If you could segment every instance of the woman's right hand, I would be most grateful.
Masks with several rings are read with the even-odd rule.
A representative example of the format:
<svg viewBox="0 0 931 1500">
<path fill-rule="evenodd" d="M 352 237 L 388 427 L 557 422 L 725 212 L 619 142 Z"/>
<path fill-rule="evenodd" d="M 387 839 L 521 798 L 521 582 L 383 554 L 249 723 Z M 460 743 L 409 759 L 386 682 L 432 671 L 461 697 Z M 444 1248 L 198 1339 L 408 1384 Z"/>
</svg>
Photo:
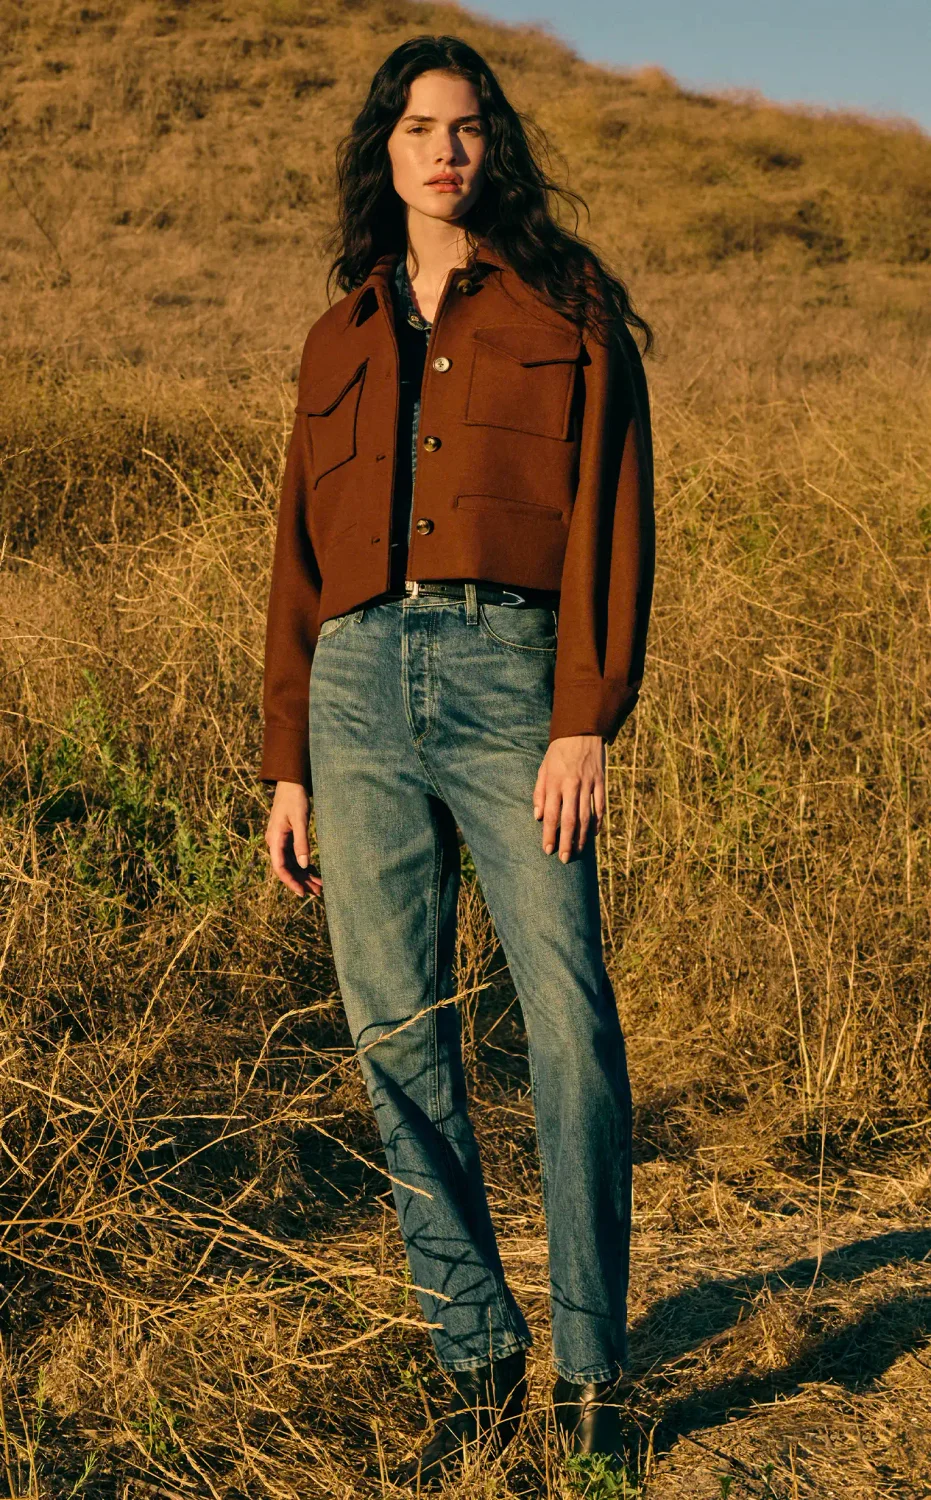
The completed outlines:
<svg viewBox="0 0 931 1500">
<path fill-rule="evenodd" d="M 295 894 L 319 896 L 322 892 L 322 882 L 318 873 L 309 866 L 308 824 L 309 820 L 309 798 L 306 789 L 299 783 L 277 781 L 265 838 L 269 849 L 272 868 L 279 880 Z"/>
</svg>

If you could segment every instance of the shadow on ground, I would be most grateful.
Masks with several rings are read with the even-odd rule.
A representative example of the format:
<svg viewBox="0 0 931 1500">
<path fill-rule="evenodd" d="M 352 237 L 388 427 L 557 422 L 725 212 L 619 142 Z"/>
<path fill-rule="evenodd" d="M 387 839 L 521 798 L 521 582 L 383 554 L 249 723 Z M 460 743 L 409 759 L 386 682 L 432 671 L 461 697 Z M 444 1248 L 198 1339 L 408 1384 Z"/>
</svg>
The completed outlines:
<svg viewBox="0 0 931 1500">
<path fill-rule="evenodd" d="M 635 1369 L 653 1409 L 648 1418 L 656 1457 L 669 1450 L 680 1438 L 721 1425 L 750 1412 L 754 1407 L 795 1394 L 808 1382 L 832 1382 L 855 1394 L 870 1388 L 903 1353 L 919 1350 L 931 1341 L 931 1290 L 906 1290 L 877 1299 L 840 1326 L 826 1331 L 818 1323 L 824 1316 L 824 1300 L 812 1302 L 799 1350 L 790 1363 L 761 1375 L 740 1374 L 667 1403 L 663 1401 L 663 1386 L 675 1376 L 675 1364 L 735 1326 L 761 1291 L 776 1294 L 817 1286 L 823 1292 L 855 1282 L 879 1268 L 920 1264 L 931 1257 L 931 1230 L 900 1230 L 850 1243 L 826 1254 L 819 1267 L 815 1258 L 800 1259 L 770 1272 L 700 1282 L 659 1301 L 632 1329 Z"/>
</svg>

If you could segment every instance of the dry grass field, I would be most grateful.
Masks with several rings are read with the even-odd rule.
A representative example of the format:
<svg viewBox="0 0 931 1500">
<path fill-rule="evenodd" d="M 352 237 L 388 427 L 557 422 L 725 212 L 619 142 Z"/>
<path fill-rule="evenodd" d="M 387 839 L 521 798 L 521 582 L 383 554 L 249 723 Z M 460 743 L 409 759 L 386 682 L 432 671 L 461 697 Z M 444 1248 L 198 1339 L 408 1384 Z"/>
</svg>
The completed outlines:
<svg viewBox="0 0 931 1500">
<path fill-rule="evenodd" d="M 590 201 L 589 234 L 625 277 L 658 335 L 651 376 L 658 466 L 659 586 L 644 696 L 611 754 L 609 823 L 601 838 L 605 935 L 629 1044 L 636 1102 L 632 1419 L 641 1438 L 625 1479 L 564 1469 L 547 1437 L 549 1384 L 545 1254 L 524 1043 L 514 994 L 466 861 L 459 977 L 474 1105 L 505 1262 L 536 1333 L 532 1414 L 507 1462 L 469 1474 L 449 1496 L 673 1500 L 911 1500 L 931 1495 L 931 870 L 931 381 L 931 139 L 909 126 L 685 93 L 662 73 L 595 70 L 539 31 L 506 29 L 449 6 L 345 0 L 0 0 L 0 454 L 0 641 L 0 1488 L 30 1500 L 333 1500 L 388 1495 L 379 1468 L 410 1449 L 426 1404 L 443 1394 L 405 1271 L 374 1127 L 343 1024 L 321 908 L 273 886 L 262 857 L 266 792 L 256 783 L 262 634 L 279 473 L 302 335 L 325 302 L 320 241 L 332 204 L 332 153 L 378 60 L 407 34 L 451 29 L 478 44 L 553 140 L 555 169 Z"/>
</svg>

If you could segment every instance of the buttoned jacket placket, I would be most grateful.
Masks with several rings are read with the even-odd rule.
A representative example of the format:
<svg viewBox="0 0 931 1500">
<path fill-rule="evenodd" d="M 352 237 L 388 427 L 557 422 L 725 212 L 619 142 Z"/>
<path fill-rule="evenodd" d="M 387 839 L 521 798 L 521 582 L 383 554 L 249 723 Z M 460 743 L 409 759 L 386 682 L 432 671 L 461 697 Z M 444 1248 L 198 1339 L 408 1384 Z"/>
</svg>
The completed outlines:
<svg viewBox="0 0 931 1500">
<path fill-rule="evenodd" d="M 426 347 L 432 323 L 421 316 L 414 303 L 405 257 L 400 256 L 392 280 L 398 300 L 398 309 L 401 323 L 409 326 L 402 330 L 402 338 L 420 340 L 417 348 L 424 356 L 418 368 L 420 380 L 416 392 L 412 393 L 410 435 L 411 491 L 406 496 L 406 527 L 400 528 L 400 516 L 392 515 L 392 546 L 404 549 L 405 566 L 409 554 L 412 525 L 412 512 L 411 507 L 413 488 L 416 477 L 420 421 L 421 393 L 425 368 Z M 416 596 L 417 585 L 407 579 L 405 591 Z M 400 499 L 397 483 L 394 485 L 393 505 L 397 505 Z M 392 578 L 397 575 L 393 561 L 391 566 Z"/>
<path fill-rule="evenodd" d="M 453 298 L 470 297 L 478 292 L 485 275 L 495 268 L 503 270 L 507 263 L 492 247 L 484 244 L 479 247 L 473 269 L 453 268 L 445 279 L 429 331 L 420 399 L 417 446 L 418 453 L 434 454 L 442 448 L 443 436 L 430 426 L 431 393 L 435 385 L 434 376 L 442 376 L 452 368 L 451 359 L 433 352 L 442 334 L 444 317 Z M 387 255 L 380 258 L 350 301 L 346 327 L 357 321 L 365 295 L 375 293 L 380 310 L 379 329 L 387 333 L 393 354 L 394 374 L 394 415 L 391 446 L 392 500 L 394 495 L 397 463 L 396 449 L 400 391 L 400 366 L 390 281 L 396 270 L 397 256 Z M 407 568 L 408 579 L 417 580 L 419 570 L 429 569 L 429 559 L 421 557 L 422 547 L 418 550 L 417 537 L 426 538 L 434 532 L 435 522 L 432 516 L 421 514 L 418 505 L 418 474 L 422 471 L 419 456 L 414 465 L 411 511 L 411 534 Z M 384 521 L 385 534 L 390 537 L 393 518 L 389 512 Z M 385 587 L 390 583 L 390 555 L 389 551 Z"/>
</svg>

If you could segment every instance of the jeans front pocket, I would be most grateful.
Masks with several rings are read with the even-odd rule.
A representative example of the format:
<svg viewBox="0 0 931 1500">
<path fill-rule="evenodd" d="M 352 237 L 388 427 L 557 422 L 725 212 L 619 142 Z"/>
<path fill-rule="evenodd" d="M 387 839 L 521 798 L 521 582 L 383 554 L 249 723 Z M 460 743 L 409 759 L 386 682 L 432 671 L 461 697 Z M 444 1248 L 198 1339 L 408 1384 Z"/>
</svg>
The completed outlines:
<svg viewBox="0 0 931 1500">
<path fill-rule="evenodd" d="M 319 627 L 317 640 L 318 644 L 323 641 L 331 639 L 342 632 L 350 625 L 361 621 L 366 611 L 362 608 L 329 618 L 323 621 Z"/>
<path fill-rule="evenodd" d="M 553 609 L 541 607 L 522 607 L 482 604 L 480 608 L 480 622 L 483 631 L 495 644 L 516 651 L 555 655 L 557 644 L 556 615 Z"/>
</svg>

